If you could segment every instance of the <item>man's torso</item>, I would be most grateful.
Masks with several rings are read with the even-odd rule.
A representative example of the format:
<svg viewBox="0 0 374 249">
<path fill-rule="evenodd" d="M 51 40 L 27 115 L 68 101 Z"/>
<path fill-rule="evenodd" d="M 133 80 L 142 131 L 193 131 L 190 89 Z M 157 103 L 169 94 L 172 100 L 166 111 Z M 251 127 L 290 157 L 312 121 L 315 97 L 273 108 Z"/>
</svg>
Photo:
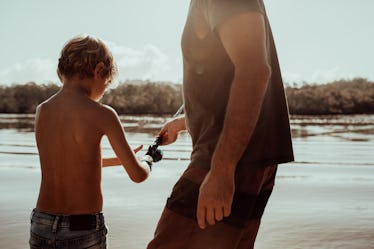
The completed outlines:
<svg viewBox="0 0 374 249">
<path fill-rule="evenodd" d="M 263 4 L 261 0 L 192 0 L 182 39 L 182 47 L 184 63 L 184 75 L 183 88 L 187 125 L 192 138 L 193 148 L 191 159 L 191 165 L 206 168 L 210 168 L 210 160 L 222 129 L 228 100 L 235 69 L 220 40 L 217 31 L 217 26 L 233 15 L 246 11 L 254 11 L 262 13 L 266 21 L 267 50 L 269 57 L 269 63 L 272 69 L 272 75 L 262 107 L 261 113 L 254 133 L 239 164 L 253 167 L 273 165 L 294 160 L 293 156 L 287 106 L 277 57 L 272 35 Z"/>
</svg>

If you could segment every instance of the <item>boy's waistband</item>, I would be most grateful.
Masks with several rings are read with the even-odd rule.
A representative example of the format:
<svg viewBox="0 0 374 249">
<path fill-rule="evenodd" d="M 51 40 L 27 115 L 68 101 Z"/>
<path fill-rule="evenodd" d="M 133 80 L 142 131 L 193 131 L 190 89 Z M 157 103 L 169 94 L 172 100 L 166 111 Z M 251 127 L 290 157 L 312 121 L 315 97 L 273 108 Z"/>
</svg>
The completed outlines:
<svg viewBox="0 0 374 249">
<path fill-rule="evenodd" d="M 46 225 L 50 225 L 56 227 L 68 227 L 72 230 L 83 230 L 98 229 L 104 225 L 104 217 L 102 213 L 90 214 L 69 215 L 59 214 L 52 214 L 44 212 L 39 211 L 35 208 L 31 213 L 31 219 L 32 221 Z"/>
</svg>

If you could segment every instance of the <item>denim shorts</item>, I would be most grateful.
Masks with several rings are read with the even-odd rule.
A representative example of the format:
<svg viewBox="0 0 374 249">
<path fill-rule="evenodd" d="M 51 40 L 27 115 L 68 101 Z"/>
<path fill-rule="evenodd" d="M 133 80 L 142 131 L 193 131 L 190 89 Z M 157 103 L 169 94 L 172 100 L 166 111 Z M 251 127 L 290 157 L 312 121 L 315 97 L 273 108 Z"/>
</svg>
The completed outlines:
<svg viewBox="0 0 374 249">
<path fill-rule="evenodd" d="M 107 229 L 104 222 L 104 217 L 102 213 L 98 213 L 93 215 L 83 215 L 75 216 L 51 214 L 37 211 L 35 208 L 31 214 L 31 224 L 29 245 L 30 243 L 30 249 L 68 249 L 83 249 L 87 248 L 94 249 L 106 249 L 106 239 Z"/>
</svg>

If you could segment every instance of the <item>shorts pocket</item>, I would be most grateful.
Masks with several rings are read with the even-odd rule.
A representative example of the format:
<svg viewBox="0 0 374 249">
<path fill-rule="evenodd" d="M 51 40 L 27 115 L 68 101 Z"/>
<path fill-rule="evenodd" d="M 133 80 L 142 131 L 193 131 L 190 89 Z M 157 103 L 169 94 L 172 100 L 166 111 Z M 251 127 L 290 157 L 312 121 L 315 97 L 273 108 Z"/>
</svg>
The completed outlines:
<svg viewBox="0 0 374 249">
<path fill-rule="evenodd" d="M 104 228 L 98 231 L 94 231 L 90 234 L 70 239 L 64 242 L 60 242 L 62 243 L 69 248 L 91 249 L 99 249 L 106 248 L 106 238 L 107 230 L 105 226 Z"/>
<path fill-rule="evenodd" d="M 32 232 L 30 232 L 30 236 L 29 243 L 31 249 L 35 249 L 46 248 L 49 246 L 50 242 L 49 240 L 41 237 L 37 235 Z"/>
</svg>

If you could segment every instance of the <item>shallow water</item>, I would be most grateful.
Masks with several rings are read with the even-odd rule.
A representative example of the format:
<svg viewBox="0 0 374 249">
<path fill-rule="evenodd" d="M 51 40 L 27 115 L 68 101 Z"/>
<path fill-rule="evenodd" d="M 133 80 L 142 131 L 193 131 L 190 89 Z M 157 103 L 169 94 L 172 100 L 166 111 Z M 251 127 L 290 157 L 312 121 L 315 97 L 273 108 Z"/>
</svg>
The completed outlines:
<svg viewBox="0 0 374 249">
<path fill-rule="evenodd" d="M 297 164 L 324 165 L 346 165 L 355 166 L 374 165 L 374 115 L 352 115 L 348 116 L 296 116 L 291 118 L 291 124 L 295 154 L 295 160 Z M 0 167 L 38 167 L 38 159 L 33 130 L 34 115 L 0 114 Z M 120 116 L 130 144 L 134 147 L 143 144 L 145 150 L 147 146 L 153 143 L 155 136 L 162 126 L 168 119 L 168 117 L 142 116 Z M 165 156 L 164 160 L 189 160 L 191 149 L 191 140 L 187 134 L 181 134 L 177 142 L 169 146 L 163 148 Z M 114 155 L 107 140 L 104 137 L 102 146 L 104 155 Z"/>
<path fill-rule="evenodd" d="M 264 215 L 255 248 L 260 249 L 286 248 L 290 249 L 325 248 L 359 249 L 374 248 L 374 115 L 359 115 L 355 116 L 293 117 L 291 121 L 296 162 L 280 166 L 274 191 Z M 137 249 L 144 248 L 151 237 L 165 201 L 173 185 L 188 164 L 191 150 L 191 140 L 187 134 L 182 134 L 174 145 L 163 147 L 165 159 L 156 165 L 149 180 L 141 184 L 132 184 L 121 168 L 111 168 L 103 170 L 104 209 L 109 227 L 109 248 L 122 248 Z M 28 214 L 36 200 L 40 178 L 38 155 L 32 130 L 34 115 L 0 115 L 0 156 L 0 233 L 1 248 L 27 248 L 28 226 Z M 146 147 L 153 142 L 155 135 L 168 117 L 157 117 L 121 116 L 129 142 L 134 147 L 143 143 Z M 102 145 L 105 157 L 114 155 L 108 142 L 105 138 Z"/>
</svg>

